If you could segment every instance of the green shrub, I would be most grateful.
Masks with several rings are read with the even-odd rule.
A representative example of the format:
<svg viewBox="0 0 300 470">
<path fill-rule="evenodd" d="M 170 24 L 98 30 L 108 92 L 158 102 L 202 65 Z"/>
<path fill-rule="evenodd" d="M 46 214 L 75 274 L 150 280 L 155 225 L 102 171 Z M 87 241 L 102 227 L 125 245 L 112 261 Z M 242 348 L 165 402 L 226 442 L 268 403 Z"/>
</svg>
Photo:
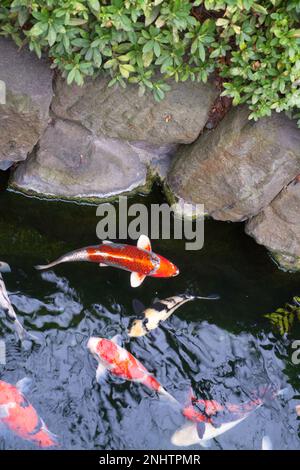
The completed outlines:
<svg viewBox="0 0 300 470">
<path fill-rule="evenodd" d="M 275 312 L 265 315 L 271 322 L 272 326 L 277 330 L 283 335 L 290 332 L 296 317 L 300 322 L 300 297 L 295 296 L 292 301 L 292 303 L 286 303 L 283 308 L 278 308 Z"/>
<path fill-rule="evenodd" d="M 300 109 L 300 31 L 299 27 L 300 7 L 299 0 L 131 0 L 1 0 L 0 13 L 0 34 L 12 37 L 19 46 L 26 44 L 40 56 L 45 50 L 52 61 L 52 67 L 57 68 L 67 77 L 68 83 L 75 82 L 82 86 L 85 77 L 97 74 L 103 68 L 111 75 L 110 87 L 118 82 L 122 87 L 128 82 L 138 84 L 141 95 L 149 88 L 157 100 L 162 99 L 170 86 L 165 79 L 172 78 L 177 81 L 194 80 L 206 82 L 210 74 L 214 73 L 221 78 L 224 87 L 223 94 L 232 97 L 234 104 L 246 102 L 252 111 L 251 118 L 255 119 L 271 114 L 272 109 L 294 113 Z"/>
</svg>

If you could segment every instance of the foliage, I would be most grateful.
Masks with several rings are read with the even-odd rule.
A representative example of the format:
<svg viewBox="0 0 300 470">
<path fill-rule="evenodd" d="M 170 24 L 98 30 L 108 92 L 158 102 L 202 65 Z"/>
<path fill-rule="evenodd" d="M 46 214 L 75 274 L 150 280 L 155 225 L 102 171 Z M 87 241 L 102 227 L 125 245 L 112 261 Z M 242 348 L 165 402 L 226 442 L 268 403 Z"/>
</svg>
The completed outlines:
<svg viewBox="0 0 300 470">
<path fill-rule="evenodd" d="M 279 308 L 273 313 L 264 316 L 269 319 L 274 327 L 279 330 L 280 334 L 289 333 L 292 326 L 295 318 L 297 318 L 300 322 L 300 297 L 294 297 L 292 303 L 286 303 L 283 308 Z"/>
<path fill-rule="evenodd" d="M 255 119 L 271 114 L 271 110 L 295 112 L 300 109 L 300 33 L 299 24 L 300 0 L 102 0 L 1 0 L 0 13 L 0 34 L 12 37 L 20 47 L 25 43 L 40 57 L 43 51 L 47 52 L 52 61 L 52 66 L 62 71 L 69 83 L 83 84 L 85 77 L 97 74 L 101 69 L 105 69 L 111 76 L 110 86 L 118 83 L 125 88 L 126 82 L 138 84 L 141 95 L 149 88 L 157 100 L 161 100 L 170 87 L 167 79 L 172 78 L 177 81 L 194 80 L 205 82 L 213 71 L 223 78 L 223 94 L 232 97 L 234 104 L 247 102 L 252 111 L 251 117 Z"/>
</svg>

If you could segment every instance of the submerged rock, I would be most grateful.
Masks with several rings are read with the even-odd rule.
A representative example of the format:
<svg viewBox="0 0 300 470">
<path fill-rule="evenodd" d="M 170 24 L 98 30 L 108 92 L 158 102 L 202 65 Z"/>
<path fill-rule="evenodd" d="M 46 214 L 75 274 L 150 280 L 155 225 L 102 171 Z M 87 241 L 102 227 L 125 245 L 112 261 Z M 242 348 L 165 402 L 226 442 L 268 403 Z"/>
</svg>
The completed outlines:
<svg viewBox="0 0 300 470">
<path fill-rule="evenodd" d="M 37 194 L 41 196 L 75 200 L 92 201 L 106 198 L 138 188 L 144 187 L 147 182 L 147 167 L 141 162 L 138 152 L 126 142 L 105 138 L 98 139 L 80 125 L 68 121 L 56 120 L 46 131 L 42 137 L 36 150 L 24 163 L 20 164 L 14 173 L 10 183 L 11 187 L 29 194 Z"/>
<path fill-rule="evenodd" d="M 251 219 L 246 225 L 246 233 L 252 236 L 258 243 L 263 245 L 269 250 L 276 261 L 282 268 L 289 270 L 300 270 L 300 183 L 298 177 L 279 193 L 279 195 L 273 200 L 271 204 L 267 207 L 259 214 Z"/>
<path fill-rule="evenodd" d="M 300 171 L 300 132 L 295 122 L 290 120 L 283 114 L 274 114 L 269 118 L 264 118 L 256 122 L 248 120 L 248 110 L 242 106 L 231 110 L 213 132 L 205 132 L 192 145 L 180 147 L 175 158 L 175 162 L 167 178 L 167 191 L 177 199 L 194 204 L 204 204 L 206 213 L 218 220 L 241 221 L 249 218 L 257 214 L 272 201 L 285 185 L 289 183 Z"/>
<path fill-rule="evenodd" d="M 49 65 L 46 61 L 38 59 L 35 54 L 28 52 L 25 47 L 20 52 L 15 44 L 8 39 L 0 38 L 0 79 L 6 84 L 6 104 L 0 104 L 0 169 L 4 170 L 10 167 L 13 163 L 26 159 L 28 152 L 32 151 L 46 127 L 49 119 L 49 108 L 53 94 L 52 87 L 52 73 Z"/>
<path fill-rule="evenodd" d="M 129 85 L 124 89 L 120 87 L 108 88 L 109 79 L 106 75 L 96 79 L 87 81 L 84 87 L 68 86 L 65 80 L 58 78 L 55 85 L 55 97 L 52 104 L 52 110 L 58 117 L 78 122 L 98 136 L 103 136 L 131 141 L 145 141 L 151 144 L 160 145 L 182 143 L 190 143 L 194 141 L 205 126 L 211 107 L 218 93 L 213 84 L 204 84 L 191 82 L 179 83 L 172 82 L 172 87 L 163 101 L 158 104 L 150 93 L 140 97 L 136 85 Z"/>
</svg>

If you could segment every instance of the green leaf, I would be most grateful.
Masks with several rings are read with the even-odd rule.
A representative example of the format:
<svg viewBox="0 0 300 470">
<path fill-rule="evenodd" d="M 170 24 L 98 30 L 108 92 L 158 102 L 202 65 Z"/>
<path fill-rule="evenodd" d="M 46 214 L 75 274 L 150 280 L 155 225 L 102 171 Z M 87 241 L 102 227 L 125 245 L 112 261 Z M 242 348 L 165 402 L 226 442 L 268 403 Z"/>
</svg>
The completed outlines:
<svg viewBox="0 0 300 470">
<path fill-rule="evenodd" d="M 148 67 L 151 63 L 153 59 L 153 53 L 154 52 L 150 51 L 145 54 L 143 54 L 143 65 L 146 67 Z"/>
<path fill-rule="evenodd" d="M 268 13 L 267 9 L 261 5 L 257 3 L 253 3 L 252 8 L 257 12 L 262 14 L 267 15 Z"/>
<path fill-rule="evenodd" d="M 224 18 L 218 18 L 216 22 L 216 25 L 219 26 L 223 27 L 227 27 L 229 23 L 229 20 Z"/>
<path fill-rule="evenodd" d="M 100 10 L 100 4 L 98 0 L 88 0 L 88 3 L 91 9 L 97 12 L 101 11 Z"/>
<path fill-rule="evenodd" d="M 83 25 L 87 23 L 87 21 L 86 19 L 78 18 L 70 18 L 67 22 L 66 20 L 66 24 L 72 26 L 79 26 Z"/>
<path fill-rule="evenodd" d="M 202 43 L 199 43 L 198 45 L 199 57 L 202 61 L 203 63 L 205 60 L 205 49 Z"/>
<path fill-rule="evenodd" d="M 40 22 L 37 22 L 30 30 L 30 34 L 33 36 L 39 36 L 43 34 L 48 29 L 48 25 L 44 23 Z"/>
<path fill-rule="evenodd" d="M 55 43 L 57 35 L 55 29 L 54 30 L 53 26 L 49 26 L 49 28 L 47 38 L 48 42 L 51 48 L 51 46 Z"/>
<path fill-rule="evenodd" d="M 73 82 L 75 78 L 76 68 L 73 68 L 69 73 L 67 77 L 67 82 L 69 86 L 72 82 Z"/>
</svg>

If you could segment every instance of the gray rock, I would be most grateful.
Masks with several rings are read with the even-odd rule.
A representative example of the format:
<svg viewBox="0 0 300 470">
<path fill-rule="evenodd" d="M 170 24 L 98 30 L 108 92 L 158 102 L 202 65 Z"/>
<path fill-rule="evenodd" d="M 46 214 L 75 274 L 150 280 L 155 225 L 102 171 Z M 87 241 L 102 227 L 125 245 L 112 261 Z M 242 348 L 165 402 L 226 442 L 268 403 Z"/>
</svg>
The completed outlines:
<svg viewBox="0 0 300 470">
<path fill-rule="evenodd" d="M 120 87 L 107 88 L 109 80 L 105 75 L 93 80 L 87 80 L 85 87 L 68 86 L 63 78 L 58 78 L 55 85 L 55 96 L 52 106 L 53 112 L 59 117 L 80 123 L 99 137 L 103 136 L 131 141 L 145 141 L 151 144 L 162 145 L 180 143 L 191 143 L 196 139 L 206 123 L 209 111 L 217 95 L 217 91 L 212 84 L 202 84 L 190 82 L 180 83 L 172 83 L 172 88 L 163 101 L 158 104 L 150 93 L 140 98 L 137 86 L 129 85 L 124 89 Z"/>
<path fill-rule="evenodd" d="M 288 270 L 300 270 L 300 178 L 297 178 L 279 193 L 269 206 L 264 209 L 261 213 L 251 219 L 246 225 L 246 233 L 250 235 L 260 244 L 264 245 L 267 249 L 271 251 L 272 255 L 281 267 Z"/>
<path fill-rule="evenodd" d="M 167 190 L 173 197 L 191 203 L 205 204 L 205 212 L 217 220 L 241 221 L 257 214 L 272 201 L 285 185 L 289 183 L 300 171 L 300 131 L 297 127 L 295 122 L 290 120 L 283 114 L 274 114 L 269 118 L 264 118 L 256 122 L 248 120 L 248 110 L 242 106 L 231 110 L 213 132 L 206 131 L 196 142 L 189 146 L 181 146 L 175 157 L 175 162 L 167 178 Z"/>
<path fill-rule="evenodd" d="M 159 146 L 145 142 L 140 141 L 138 142 L 131 142 L 130 144 L 134 150 L 138 152 L 141 162 L 147 165 L 152 175 L 158 178 L 162 183 L 166 179 L 167 175 L 172 163 L 174 155 L 179 145 L 174 144 L 170 144 Z"/>
<path fill-rule="evenodd" d="M 52 125 L 48 127 L 41 139 L 37 150 L 23 163 L 19 165 L 10 182 L 10 186 L 25 193 L 65 199 L 88 201 L 92 202 L 143 187 L 147 182 L 147 166 L 140 161 L 138 153 L 126 142 L 122 142 L 115 139 L 104 138 L 98 139 L 80 125 L 70 122 L 59 120 Z"/>
<path fill-rule="evenodd" d="M 9 166 L 14 162 L 20 161 L 26 159 L 27 155 L 33 148 L 46 128 L 49 117 L 49 108 L 53 94 L 52 85 L 52 74 L 49 64 L 43 60 L 39 60 L 35 54 L 29 52 L 25 47 L 21 51 L 8 39 L 0 38 L 0 78 L 6 85 L 6 104 L 0 104 L 0 162 L 5 161 L 0 168 L 5 168 Z"/>
</svg>

